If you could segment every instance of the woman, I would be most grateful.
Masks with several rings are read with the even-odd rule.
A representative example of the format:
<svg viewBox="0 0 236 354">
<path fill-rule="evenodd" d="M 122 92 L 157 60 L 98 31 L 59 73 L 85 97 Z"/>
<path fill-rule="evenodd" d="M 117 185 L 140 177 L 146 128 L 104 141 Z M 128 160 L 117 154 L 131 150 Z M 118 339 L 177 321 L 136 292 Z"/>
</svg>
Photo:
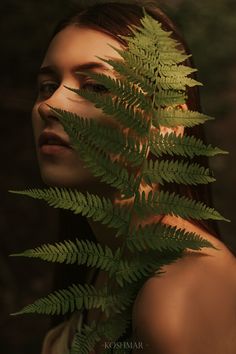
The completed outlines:
<svg viewBox="0 0 236 354">
<path fill-rule="evenodd" d="M 211 223 L 194 223 L 181 218 L 167 215 L 161 221 L 166 224 L 175 226 L 199 234 L 212 243 L 217 249 L 209 248 L 196 252 L 186 252 L 184 257 L 164 268 L 165 272 L 161 277 L 151 277 L 140 290 L 133 306 L 132 328 L 135 340 L 143 344 L 137 349 L 133 349 L 132 353 L 146 353 L 175 354 L 233 354 L 236 350 L 236 274 L 236 264 L 234 256 L 220 240 Z M 112 68 L 97 57 L 119 59 L 119 55 L 110 45 L 123 50 L 127 44 L 117 35 L 127 35 L 131 33 L 127 25 L 134 24 L 139 25 L 143 13 L 140 5 L 114 4 L 95 5 L 87 10 L 80 10 L 58 26 L 51 41 L 39 72 L 39 93 L 32 112 L 32 117 L 37 153 L 42 178 L 47 185 L 72 187 L 107 196 L 115 203 L 121 203 L 121 199 L 115 190 L 98 182 L 84 165 L 79 156 L 70 146 L 70 141 L 61 124 L 48 105 L 77 113 L 79 116 L 101 119 L 101 112 L 94 105 L 64 87 L 83 88 L 102 93 L 106 93 L 106 88 L 98 84 L 86 75 L 75 73 L 89 70 L 115 77 Z M 42 354 L 67 354 L 75 328 L 81 325 L 82 317 L 73 316 L 70 320 L 50 331 L 44 342 Z M 120 245 L 117 238 L 115 243 L 108 229 L 89 220 L 89 225 L 97 241 L 102 244 L 106 244 L 114 250 Z M 164 29 L 173 31 L 173 36 L 186 48 L 176 29 L 169 19 L 154 5 L 147 4 L 145 8 L 148 14 L 162 23 Z M 207 191 L 203 187 L 191 188 L 182 188 L 181 193 L 202 200 L 207 198 Z M 190 89 L 187 104 L 189 109 L 197 110 L 199 107 L 196 89 Z M 95 287 L 99 287 L 107 282 L 106 273 L 99 272 L 94 282 Z M 95 311 L 87 311 L 87 323 L 99 319 L 99 314 Z M 191 134 L 200 137 L 202 133 L 199 128 L 193 128 Z M 101 343 L 94 353 L 101 353 L 104 349 L 104 343 Z M 183 134 L 183 127 L 177 127 L 172 131 L 178 134 Z M 158 221 L 161 217 L 157 216 L 145 222 Z M 86 281 L 92 281 L 92 274 L 87 274 Z M 179 191 L 180 187 L 174 186 L 174 191 Z M 181 109 L 187 109 L 184 104 Z"/>
</svg>

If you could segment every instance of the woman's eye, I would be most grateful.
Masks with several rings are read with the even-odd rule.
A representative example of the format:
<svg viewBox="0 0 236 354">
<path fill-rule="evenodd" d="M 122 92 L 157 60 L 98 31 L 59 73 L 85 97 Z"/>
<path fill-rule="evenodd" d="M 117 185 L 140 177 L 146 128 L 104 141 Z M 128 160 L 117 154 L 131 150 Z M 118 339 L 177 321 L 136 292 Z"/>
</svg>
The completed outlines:
<svg viewBox="0 0 236 354">
<path fill-rule="evenodd" d="M 94 82 L 95 83 L 91 82 L 88 82 L 83 85 L 83 89 L 90 90 L 91 90 L 97 93 L 108 93 L 109 91 L 105 86 Z"/>
<path fill-rule="evenodd" d="M 43 82 L 39 84 L 39 94 L 40 98 L 41 98 L 45 99 L 50 97 L 57 89 L 59 85 L 57 83 L 53 82 Z"/>
</svg>

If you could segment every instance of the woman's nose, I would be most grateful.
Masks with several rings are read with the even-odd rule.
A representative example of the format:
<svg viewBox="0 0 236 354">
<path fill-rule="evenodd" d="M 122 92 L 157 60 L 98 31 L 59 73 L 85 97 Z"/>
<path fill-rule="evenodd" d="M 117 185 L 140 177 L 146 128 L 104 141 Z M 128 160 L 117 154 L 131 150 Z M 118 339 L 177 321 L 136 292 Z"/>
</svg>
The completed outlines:
<svg viewBox="0 0 236 354">
<path fill-rule="evenodd" d="M 80 103 L 84 101 L 84 99 L 64 86 L 65 85 L 62 85 L 56 89 L 52 95 L 43 101 L 42 101 L 38 107 L 38 110 L 39 114 L 43 120 L 57 120 L 58 122 L 58 119 L 56 115 L 52 110 L 50 107 L 57 108 L 67 111 L 77 112 L 80 106 Z"/>
<path fill-rule="evenodd" d="M 58 121 L 58 119 L 56 115 L 51 109 L 48 103 L 44 102 L 42 102 L 38 107 L 38 111 L 40 116 L 42 120 L 49 122 L 54 121 Z"/>
<path fill-rule="evenodd" d="M 51 108 L 52 107 L 59 108 L 63 109 L 65 105 L 65 100 L 63 92 L 63 88 L 61 84 L 50 96 L 46 98 L 39 104 L 38 109 L 39 114 L 41 118 L 45 121 L 58 121 L 58 119 L 56 115 Z"/>
</svg>

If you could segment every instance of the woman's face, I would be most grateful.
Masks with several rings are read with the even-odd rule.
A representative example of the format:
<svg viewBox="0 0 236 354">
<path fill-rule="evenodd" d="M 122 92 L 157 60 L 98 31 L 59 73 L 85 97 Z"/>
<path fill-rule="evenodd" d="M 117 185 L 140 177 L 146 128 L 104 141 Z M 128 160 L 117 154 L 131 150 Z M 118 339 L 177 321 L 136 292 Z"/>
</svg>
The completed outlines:
<svg viewBox="0 0 236 354">
<path fill-rule="evenodd" d="M 89 28 L 79 28 L 74 25 L 70 25 L 56 35 L 52 41 L 49 47 L 39 72 L 38 81 L 38 96 L 33 108 L 32 115 L 33 127 L 37 154 L 41 175 L 44 182 L 49 185 L 70 187 L 91 188 L 94 183 L 94 179 L 91 174 L 81 161 L 78 153 L 69 146 L 69 138 L 58 120 L 47 105 L 73 112 L 83 117 L 87 117 L 95 119 L 102 119 L 102 112 L 91 103 L 66 88 L 65 86 L 78 89 L 83 88 L 97 92 L 106 93 L 104 88 L 93 81 L 88 76 L 76 73 L 78 71 L 89 70 L 115 77 L 112 71 L 112 67 L 97 58 L 96 56 L 108 59 L 120 59 L 119 54 L 109 46 L 109 44 L 117 48 L 122 49 L 118 41 L 103 33 Z"/>
</svg>

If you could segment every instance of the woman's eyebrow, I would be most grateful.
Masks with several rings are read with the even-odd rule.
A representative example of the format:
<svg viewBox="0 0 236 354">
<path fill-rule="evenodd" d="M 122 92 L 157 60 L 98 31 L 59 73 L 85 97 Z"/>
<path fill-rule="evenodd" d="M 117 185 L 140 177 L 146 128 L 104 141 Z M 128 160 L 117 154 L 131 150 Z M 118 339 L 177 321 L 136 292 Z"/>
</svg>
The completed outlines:
<svg viewBox="0 0 236 354">
<path fill-rule="evenodd" d="M 73 73 L 85 71 L 90 70 L 99 69 L 102 71 L 114 74 L 116 76 L 117 73 L 115 71 L 112 67 L 110 68 L 100 62 L 96 62 L 92 61 L 90 62 L 88 62 L 73 66 L 70 71 Z M 57 68 L 51 65 L 47 65 L 49 66 L 44 66 L 39 69 L 38 76 L 39 77 L 42 75 L 47 75 L 58 76 L 59 73 L 58 72 Z"/>
<path fill-rule="evenodd" d="M 58 76 L 58 74 L 56 68 L 52 66 L 44 66 L 40 68 L 38 74 L 38 78 L 41 75 L 47 75 Z"/>
<path fill-rule="evenodd" d="M 107 71 L 112 72 L 112 69 L 110 69 L 102 63 L 100 62 L 88 62 L 78 65 L 74 66 L 72 69 L 73 72 L 78 71 L 83 71 L 96 69 L 100 69 L 104 71 Z"/>
</svg>

